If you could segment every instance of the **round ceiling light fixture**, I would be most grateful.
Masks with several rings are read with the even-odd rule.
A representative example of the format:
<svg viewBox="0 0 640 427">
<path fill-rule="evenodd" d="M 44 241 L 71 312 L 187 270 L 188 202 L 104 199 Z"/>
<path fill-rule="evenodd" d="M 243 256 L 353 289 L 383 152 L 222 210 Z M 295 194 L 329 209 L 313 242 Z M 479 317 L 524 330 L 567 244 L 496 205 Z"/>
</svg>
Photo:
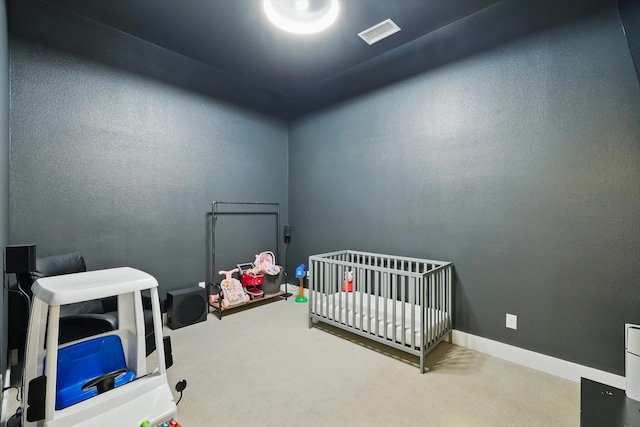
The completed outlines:
<svg viewBox="0 0 640 427">
<path fill-rule="evenodd" d="M 283 30 L 293 33 L 300 34 L 310 34 L 319 32 L 324 30 L 331 26 L 335 21 L 339 13 L 339 5 L 338 0 L 263 0 L 264 11 L 270 21 L 275 25 Z"/>
</svg>

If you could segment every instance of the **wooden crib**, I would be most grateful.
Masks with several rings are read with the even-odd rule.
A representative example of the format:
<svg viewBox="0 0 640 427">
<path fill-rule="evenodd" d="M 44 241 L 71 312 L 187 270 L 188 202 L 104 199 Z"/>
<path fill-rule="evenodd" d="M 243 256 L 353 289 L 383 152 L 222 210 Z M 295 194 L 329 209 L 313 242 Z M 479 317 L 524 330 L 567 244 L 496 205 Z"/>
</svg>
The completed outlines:
<svg viewBox="0 0 640 427">
<path fill-rule="evenodd" d="M 313 327 L 313 320 L 324 322 L 420 357 L 420 372 L 425 373 L 425 355 L 452 331 L 452 263 L 447 262 L 345 250 L 309 256 L 309 328 Z"/>
</svg>

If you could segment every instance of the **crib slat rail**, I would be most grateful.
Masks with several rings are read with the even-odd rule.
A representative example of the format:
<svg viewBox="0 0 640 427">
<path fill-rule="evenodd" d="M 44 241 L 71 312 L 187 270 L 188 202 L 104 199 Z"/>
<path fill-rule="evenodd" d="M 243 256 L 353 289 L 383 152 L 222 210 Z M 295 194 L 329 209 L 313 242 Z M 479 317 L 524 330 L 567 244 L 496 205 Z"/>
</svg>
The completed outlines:
<svg viewBox="0 0 640 427">
<path fill-rule="evenodd" d="M 329 324 L 420 357 L 420 372 L 424 374 L 426 355 L 443 339 L 452 333 L 452 263 L 448 262 L 347 250 L 309 256 L 309 328 L 313 327 L 315 321 Z"/>
</svg>

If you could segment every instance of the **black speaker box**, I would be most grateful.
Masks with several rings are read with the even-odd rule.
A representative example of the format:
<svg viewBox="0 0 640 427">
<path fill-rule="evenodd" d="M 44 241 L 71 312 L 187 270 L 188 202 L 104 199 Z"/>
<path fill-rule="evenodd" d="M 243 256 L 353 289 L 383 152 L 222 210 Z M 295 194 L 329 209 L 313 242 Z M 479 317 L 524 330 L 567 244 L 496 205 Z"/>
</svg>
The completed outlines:
<svg viewBox="0 0 640 427">
<path fill-rule="evenodd" d="M 36 257 L 36 244 L 32 244 L 28 245 L 21 245 L 7 246 L 5 249 L 5 273 L 26 273 L 31 271 L 35 271 L 36 267 L 35 265 Z"/>
<path fill-rule="evenodd" d="M 167 324 L 169 328 L 176 329 L 206 320 L 208 313 L 208 297 L 206 289 L 197 286 L 169 292 L 167 294 Z"/>
</svg>

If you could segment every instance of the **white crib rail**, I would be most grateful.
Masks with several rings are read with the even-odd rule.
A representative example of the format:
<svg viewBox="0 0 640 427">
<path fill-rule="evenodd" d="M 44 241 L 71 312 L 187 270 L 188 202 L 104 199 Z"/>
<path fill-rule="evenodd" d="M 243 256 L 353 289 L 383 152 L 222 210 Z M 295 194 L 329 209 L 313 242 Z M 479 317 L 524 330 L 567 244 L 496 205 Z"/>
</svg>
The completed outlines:
<svg viewBox="0 0 640 427">
<path fill-rule="evenodd" d="M 327 323 L 410 353 L 420 356 L 420 373 L 424 372 L 426 354 L 452 330 L 452 264 L 448 262 L 346 250 L 310 256 L 309 261 L 309 327 L 313 327 L 313 320 Z M 353 292 L 340 292 L 348 272 L 353 275 Z"/>
</svg>

